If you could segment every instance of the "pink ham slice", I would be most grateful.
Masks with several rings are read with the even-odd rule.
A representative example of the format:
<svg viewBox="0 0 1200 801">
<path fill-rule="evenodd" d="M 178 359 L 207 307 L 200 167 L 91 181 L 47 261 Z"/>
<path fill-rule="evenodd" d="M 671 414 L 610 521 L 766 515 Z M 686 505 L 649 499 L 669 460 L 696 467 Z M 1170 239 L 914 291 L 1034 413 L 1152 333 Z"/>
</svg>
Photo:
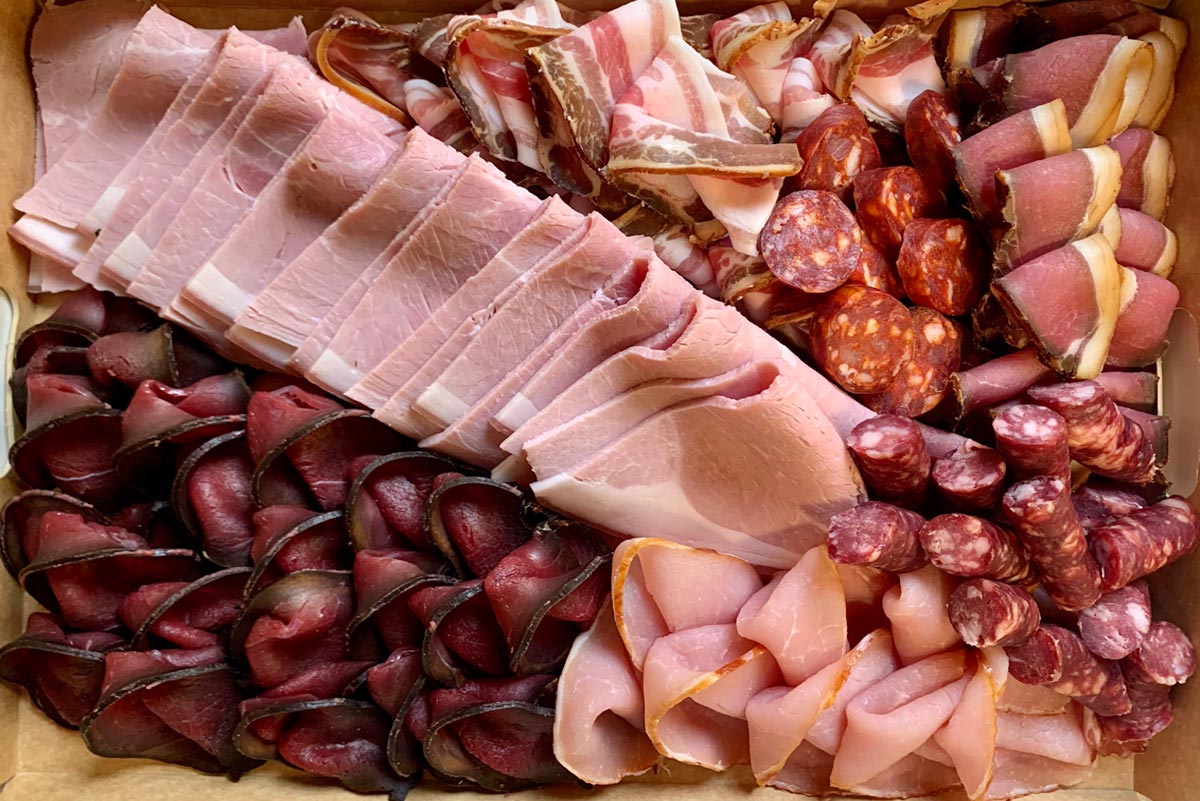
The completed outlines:
<svg viewBox="0 0 1200 801">
<path fill-rule="evenodd" d="M 681 404 L 657 413 L 567 472 L 551 476 L 539 475 L 532 489 L 543 504 L 628 536 L 650 530 L 695 547 L 713 547 L 766 567 L 789 567 L 808 549 L 823 542 L 829 517 L 856 504 L 863 495 L 859 477 L 834 427 L 794 374 L 781 374 L 758 392 L 743 398 L 718 397 Z M 796 492 L 797 481 L 803 481 L 804 492 Z M 745 498 L 756 498 L 748 509 Z"/>
<path fill-rule="evenodd" d="M 416 128 L 403 141 L 399 155 L 377 183 L 266 286 L 240 315 L 225 335 L 238 346 L 272 364 L 284 364 L 306 337 L 312 333 L 341 296 L 417 215 L 431 199 L 431 189 L 445 185 L 451 175 L 465 163 L 465 157 Z"/>
<path fill-rule="evenodd" d="M 1092 713 L 1073 703 L 1060 713 L 1026 715 L 1004 712 L 997 716 L 996 743 L 992 781 L 984 798 L 988 801 L 1047 791 L 1080 783 L 1090 776 L 1094 766 L 1099 735 Z"/>
<path fill-rule="evenodd" d="M 630 265 L 637 247 L 599 214 L 590 216 L 590 228 L 574 249 L 540 268 L 486 323 L 483 329 L 416 401 L 416 408 L 444 428 L 459 419 L 539 346 L 583 303 L 612 277 Z"/>
<path fill-rule="evenodd" d="M 411 236 L 383 269 L 306 376 L 331 391 L 344 394 L 422 324 L 531 220 L 539 205 L 532 195 L 508 182 L 500 172 L 481 161 L 472 161 L 463 176 L 453 185 L 446 200 Z M 465 209 L 471 209 L 470 217 L 462 216 Z M 374 335 L 363 335 L 374 328 Z"/>
<path fill-rule="evenodd" d="M 129 278 L 128 294 L 160 310 L 167 308 L 171 300 L 246 213 L 263 190 L 336 101 L 338 93 L 300 64 L 284 64 L 277 68 L 271 82 L 222 152 L 205 164 L 190 186 L 180 187 L 177 180 L 172 188 L 188 192 L 185 200 L 174 207 L 154 208 L 146 215 L 157 223 L 152 233 L 140 225 L 116 249 L 108 264 L 119 263 L 121 272 Z M 157 234 L 144 239 L 142 233 Z"/>
<path fill-rule="evenodd" d="M 371 124 L 358 115 L 332 112 L 320 123 L 285 168 L 271 182 L 239 224 L 183 288 L 171 305 L 176 315 L 191 322 L 193 327 L 219 335 L 266 285 L 372 187 L 391 165 L 399 148 L 392 140 L 373 129 Z"/>
<path fill-rule="evenodd" d="M 644 705 L 641 687 L 641 674 L 632 666 L 616 627 L 611 606 L 606 604 L 590 630 L 577 638 L 562 669 L 556 703 L 554 733 L 554 753 L 559 762 L 580 780 L 597 785 L 615 784 L 625 777 L 645 773 L 658 763 L 659 755 L 644 732 Z"/>
<path fill-rule="evenodd" d="M 949 758 L 968 797 L 974 800 L 982 797 L 993 779 L 997 724 L 996 704 L 1006 684 L 1008 663 L 1003 648 L 989 648 L 978 652 L 974 675 L 966 687 L 958 706 L 945 725 L 934 736 L 933 741 Z"/>
<path fill-rule="evenodd" d="M 493 425 L 494 415 L 508 403 L 523 384 L 544 365 L 557 355 L 571 352 L 575 336 L 587 326 L 620 310 L 650 285 L 648 291 L 655 291 L 653 286 L 666 281 L 682 281 L 655 257 L 647 252 L 636 252 L 627 267 L 612 271 L 612 278 L 599 287 L 592 296 L 574 310 L 502 380 L 482 397 L 461 417 L 440 433 L 422 440 L 423 445 L 490 468 L 498 466 L 507 455 L 499 446 L 505 435 Z"/>
<path fill-rule="evenodd" d="M 899 583 L 885 593 L 882 603 L 883 610 L 890 622 L 897 652 L 903 664 L 911 664 L 927 657 L 953 649 L 961 645 L 961 639 L 951 624 L 947 610 L 948 599 L 956 584 L 954 580 L 933 566 L 927 566 L 917 571 L 900 574 Z"/>
<path fill-rule="evenodd" d="M 549 206 L 415 332 L 408 342 L 395 350 L 362 381 L 351 390 L 351 397 L 371 399 L 374 387 L 386 380 L 388 385 L 407 377 L 376 411 L 376 417 L 405 434 L 418 439 L 437 434 L 439 427 L 414 408 L 415 401 L 442 373 L 483 329 L 490 318 L 533 277 L 574 249 L 590 228 L 590 220 L 556 201 L 550 201 Z M 491 298 L 481 302 L 479 296 L 486 290 L 492 290 Z M 442 333 L 458 320 L 457 325 L 447 334 Z"/>
<path fill-rule="evenodd" d="M 1049 157 L 1066 153 L 1072 149 L 1066 107 L 1059 99 L 1011 116 L 964 140 L 953 151 L 959 182 L 977 217 L 990 222 L 997 222 L 1000 208 L 995 179 L 997 170 L 1010 169 Z"/>
<path fill-rule="evenodd" d="M 490 305 L 499 305 L 503 294 L 526 274 L 538 261 L 583 224 L 586 219 L 556 197 L 543 202 L 531 223 L 499 251 L 477 274 L 473 276 L 399 347 L 348 392 L 350 398 L 380 411 L 378 417 L 386 421 L 390 412 L 382 412 L 383 407 L 394 399 L 393 408 L 412 401 L 394 397 L 419 371 L 424 370 L 446 342 L 464 322 L 481 314 Z M 448 367 L 449 361 L 443 361 L 440 368 Z"/>
<path fill-rule="evenodd" d="M 177 120 L 171 125 L 165 117 L 155 134 L 167 127 L 156 147 L 147 146 L 130 164 L 133 174 L 123 187 L 120 180 L 114 182 L 89 216 L 101 233 L 76 268 L 75 275 L 85 282 L 103 289 L 124 289 L 103 279 L 100 271 L 105 260 L 133 229 L 150 208 L 229 117 L 234 108 L 248 95 L 259 96 L 276 65 L 291 56 L 260 43 L 235 29 L 229 33 L 213 69 Z"/>
<path fill-rule="evenodd" d="M 618 544 L 613 557 L 613 604 L 617 629 L 635 669 L 641 671 L 653 643 L 669 634 L 703 626 L 734 623 L 742 606 L 763 587 L 757 569 L 740 559 L 655 538 L 635 538 Z"/>
<path fill-rule="evenodd" d="M 749 733 L 745 710 L 751 698 L 780 681 L 779 668 L 766 650 L 739 636 L 735 625 L 729 624 L 694 627 L 667 635 L 655 641 L 647 653 L 643 681 L 647 734 L 659 752 L 668 758 L 718 771 L 749 761 Z"/>
</svg>

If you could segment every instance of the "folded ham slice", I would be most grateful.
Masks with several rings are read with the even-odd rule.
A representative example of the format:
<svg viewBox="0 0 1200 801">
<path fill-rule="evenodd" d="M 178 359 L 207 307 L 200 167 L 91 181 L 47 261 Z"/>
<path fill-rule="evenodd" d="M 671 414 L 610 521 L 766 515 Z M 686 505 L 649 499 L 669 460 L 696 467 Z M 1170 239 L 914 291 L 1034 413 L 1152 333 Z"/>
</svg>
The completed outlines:
<svg viewBox="0 0 1200 801">
<path fill-rule="evenodd" d="M 951 650 L 961 645 L 961 639 L 951 624 L 947 610 L 948 599 L 956 584 L 955 580 L 931 565 L 916 571 L 900 574 L 898 584 L 887 591 L 882 600 L 883 610 L 891 624 L 896 650 L 903 664 L 912 664 L 933 655 Z"/>
<path fill-rule="evenodd" d="M 948 756 L 968 797 L 976 800 L 983 796 L 993 780 L 996 747 L 997 717 L 996 705 L 1007 681 L 1007 658 L 1002 648 L 988 648 L 976 653 L 975 673 L 966 687 L 957 708 L 946 723 L 933 737 L 933 743 Z"/>
<path fill-rule="evenodd" d="M 568 471 L 551 476 L 539 475 L 532 489 L 544 504 L 629 536 L 651 529 L 687 545 L 716 548 L 763 566 L 788 567 L 806 551 L 824 540 L 829 516 L 856 504 L 862 493 L 859 477 L 832 425 L 795 375 L 781 373 L 754 395 L 734 398 L 722 396 L 680 404 L 657 413 Z M 801 476 L 807 476 L 808 493 L 802 498 L 786 490 Z M 761 498 L 750 511 L 734 498 Z M 639 454 L 635 462 L 630 461 L 631 448 Z"/>
<path fill-rule="evenodd" d="M 305 375 L 311 380 L 339 394 L 345 393 L 410 335 L 531 220 L 539 205 L 534 196 L 507 181 L 499 171 L 481 161 L 472 160 L 443 203 L 417 228 L 379 274 L 325 350 Z M 462 209 L 471 209 L 469 225 L 462 215 Z M 365 330 L 375 330 L 375 336 L 362 336 Z"/>
<path fill-rule="evenodd" d="M 445 184 L 466 158 L 419 129 L 413 129 L 405 138 L 396 159 L 377 183 L 266 286 L 238 317 L 225 335 L 238 346 L 272 364 L 284 364 L 300 344 L 312 333 L 345 292 L 386 249 L 431 200 L 431 191 Z"/>
</svg>

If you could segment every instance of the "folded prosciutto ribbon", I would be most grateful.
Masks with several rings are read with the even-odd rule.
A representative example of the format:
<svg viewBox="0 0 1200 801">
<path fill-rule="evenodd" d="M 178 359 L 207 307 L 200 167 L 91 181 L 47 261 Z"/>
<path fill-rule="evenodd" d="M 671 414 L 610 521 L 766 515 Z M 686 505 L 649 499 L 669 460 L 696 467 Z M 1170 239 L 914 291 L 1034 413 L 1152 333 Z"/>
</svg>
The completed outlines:
<svg viewBox="0 0 1200 801">
<path fill-rule="evenodd" d="M 653 768 L 660 756 L 717 770 L 748 762 L 759 784 L 818 796 L 841 792 L 881 797 L 928 795 L 959 787 L 972 799 L 1000 799 L 1077 783 L 1088 776 L 1097 752 L 1100 731 L 1091 712 L 1057 693 L 1010 679 L 1004 650 L 964 648 L 945 611 L 955 581 L 930 567 L 895 578 L 879 571 L 834 563 L 823 546 L 811 550 L 792 568 L 765 582 L 751 566 L 731 557 L 651 538 L 623 542 L 614 555 L 612 608 L 576 644 L 561 676 L 555 732 L 555 754 L 562 764 L 585 781 L 604 785 Z"/>
</svg>

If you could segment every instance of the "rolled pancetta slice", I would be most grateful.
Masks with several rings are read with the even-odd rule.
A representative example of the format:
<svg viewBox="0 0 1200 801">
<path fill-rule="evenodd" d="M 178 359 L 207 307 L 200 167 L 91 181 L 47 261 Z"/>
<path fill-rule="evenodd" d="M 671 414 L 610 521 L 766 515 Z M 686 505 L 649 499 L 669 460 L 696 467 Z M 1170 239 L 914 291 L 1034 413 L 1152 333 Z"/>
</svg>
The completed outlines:
<svg viewBox="0 0 1200 801">
<path fill-rule="evenodd" d="M 1166 138 L 1144 128 L 1132 128 L 1110 140 L 1110 146 L 1120 154 L 1122 165 L 1122 182 L 1118 200 L 1118 206 L 1138 210 L 1162 221 L 1166 213 L 1171 188 L 1174 182 L 1176 169 L 1171 146 Z"/>
</svg>

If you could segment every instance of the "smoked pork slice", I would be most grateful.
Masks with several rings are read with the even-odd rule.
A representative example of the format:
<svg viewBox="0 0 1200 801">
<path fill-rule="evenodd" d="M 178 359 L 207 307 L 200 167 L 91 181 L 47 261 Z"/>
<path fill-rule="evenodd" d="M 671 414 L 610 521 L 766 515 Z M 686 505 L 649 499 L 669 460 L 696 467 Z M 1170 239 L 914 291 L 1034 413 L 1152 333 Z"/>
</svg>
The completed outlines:
<svg viewBox="0 0 1200 801">
<path fill-rule="evenodd" d="M 1120 310 L 1106 360 L 1108 366 L 1117 368 L 1146 367 L 1154 363 L 1167 346 L 1167 331 L 1173 313 L 1180 300 L 1179 288 L 1166 278 L 1145 271 L 1122 268 Z"/>
<path fill-rule="evenodd" d="M 711 32 L 715 61 L 721 69 L 734 75 L 746 83 L 760 106 L 782 127 L 789 78 L 795 60 L 809 45 L 810 33 L 818 26 L 815 19 L 794 20 L 789 6 L 783 2 L 772 2 L 750 8 L 714 23 Z"/>
<path fill-rule="evenodd" d="M 1119 212 L 1121 235 L 1114 254 L 1119 264 L 1133 269 L 1147 271 L 1164 278 L 1169 278 L 1178 258 L 1178 239 L 1173 231 L 1151 216 L 1136 210 L 1121 208 Z"/>
<path fill-rule="evenodd" d="M 313 331 L 360 275 L 378 258 L 431 200 L 431 191 L 443 185 L 466 160 L 461 154 L 434 139 L 420 129 L 413 129 L 405 138 L 394 162 L 371 188 L 285 268 L 242 311 L 225 335 L 235 344 L 271 364 L 283 364 Z"/>
<path fill-rule="evenodd" d="M 1161 221 L 1165 216 L 1171 189 L 1174 183 L 1176 168 L 1171 145 L 1168 139 L 1146 128 L 1132 128 L 1110 140 L 1110 146 L 1120 154 L 1123 169 L 1121 189 L 1117 201 L 1120 207 L 1138 210 Z"/>
<path fill-rule="evenodd" d="M 451 187 L 445 200 L 409 237 L 381 271 L 326 348 L 306 374 L 311 381 L 338 393 L 345 393 L 421 325 L 533 218 L 539 204 L 533 195 L 509 183 L 500 172 L 481 161 L 470 160 L 463 176 Z M 364 325 L 376 331 L 375 336 L 363 336 Z M 470 208 L 469 226 L 461 210 Z"/>
<path fill-rule="evenodd" d="M 900 574 L 898 584 L 887 591 L 882 600 L 883 610 L 890 622 L 896 650 L 902 663 L 908 665 L 934 655 L 952 650 L 962 643 L 950 620 L 947 611 L 947 603 L 956 583 L 953 578 L 931 565 L 916 571 Z"/>
</svg>

